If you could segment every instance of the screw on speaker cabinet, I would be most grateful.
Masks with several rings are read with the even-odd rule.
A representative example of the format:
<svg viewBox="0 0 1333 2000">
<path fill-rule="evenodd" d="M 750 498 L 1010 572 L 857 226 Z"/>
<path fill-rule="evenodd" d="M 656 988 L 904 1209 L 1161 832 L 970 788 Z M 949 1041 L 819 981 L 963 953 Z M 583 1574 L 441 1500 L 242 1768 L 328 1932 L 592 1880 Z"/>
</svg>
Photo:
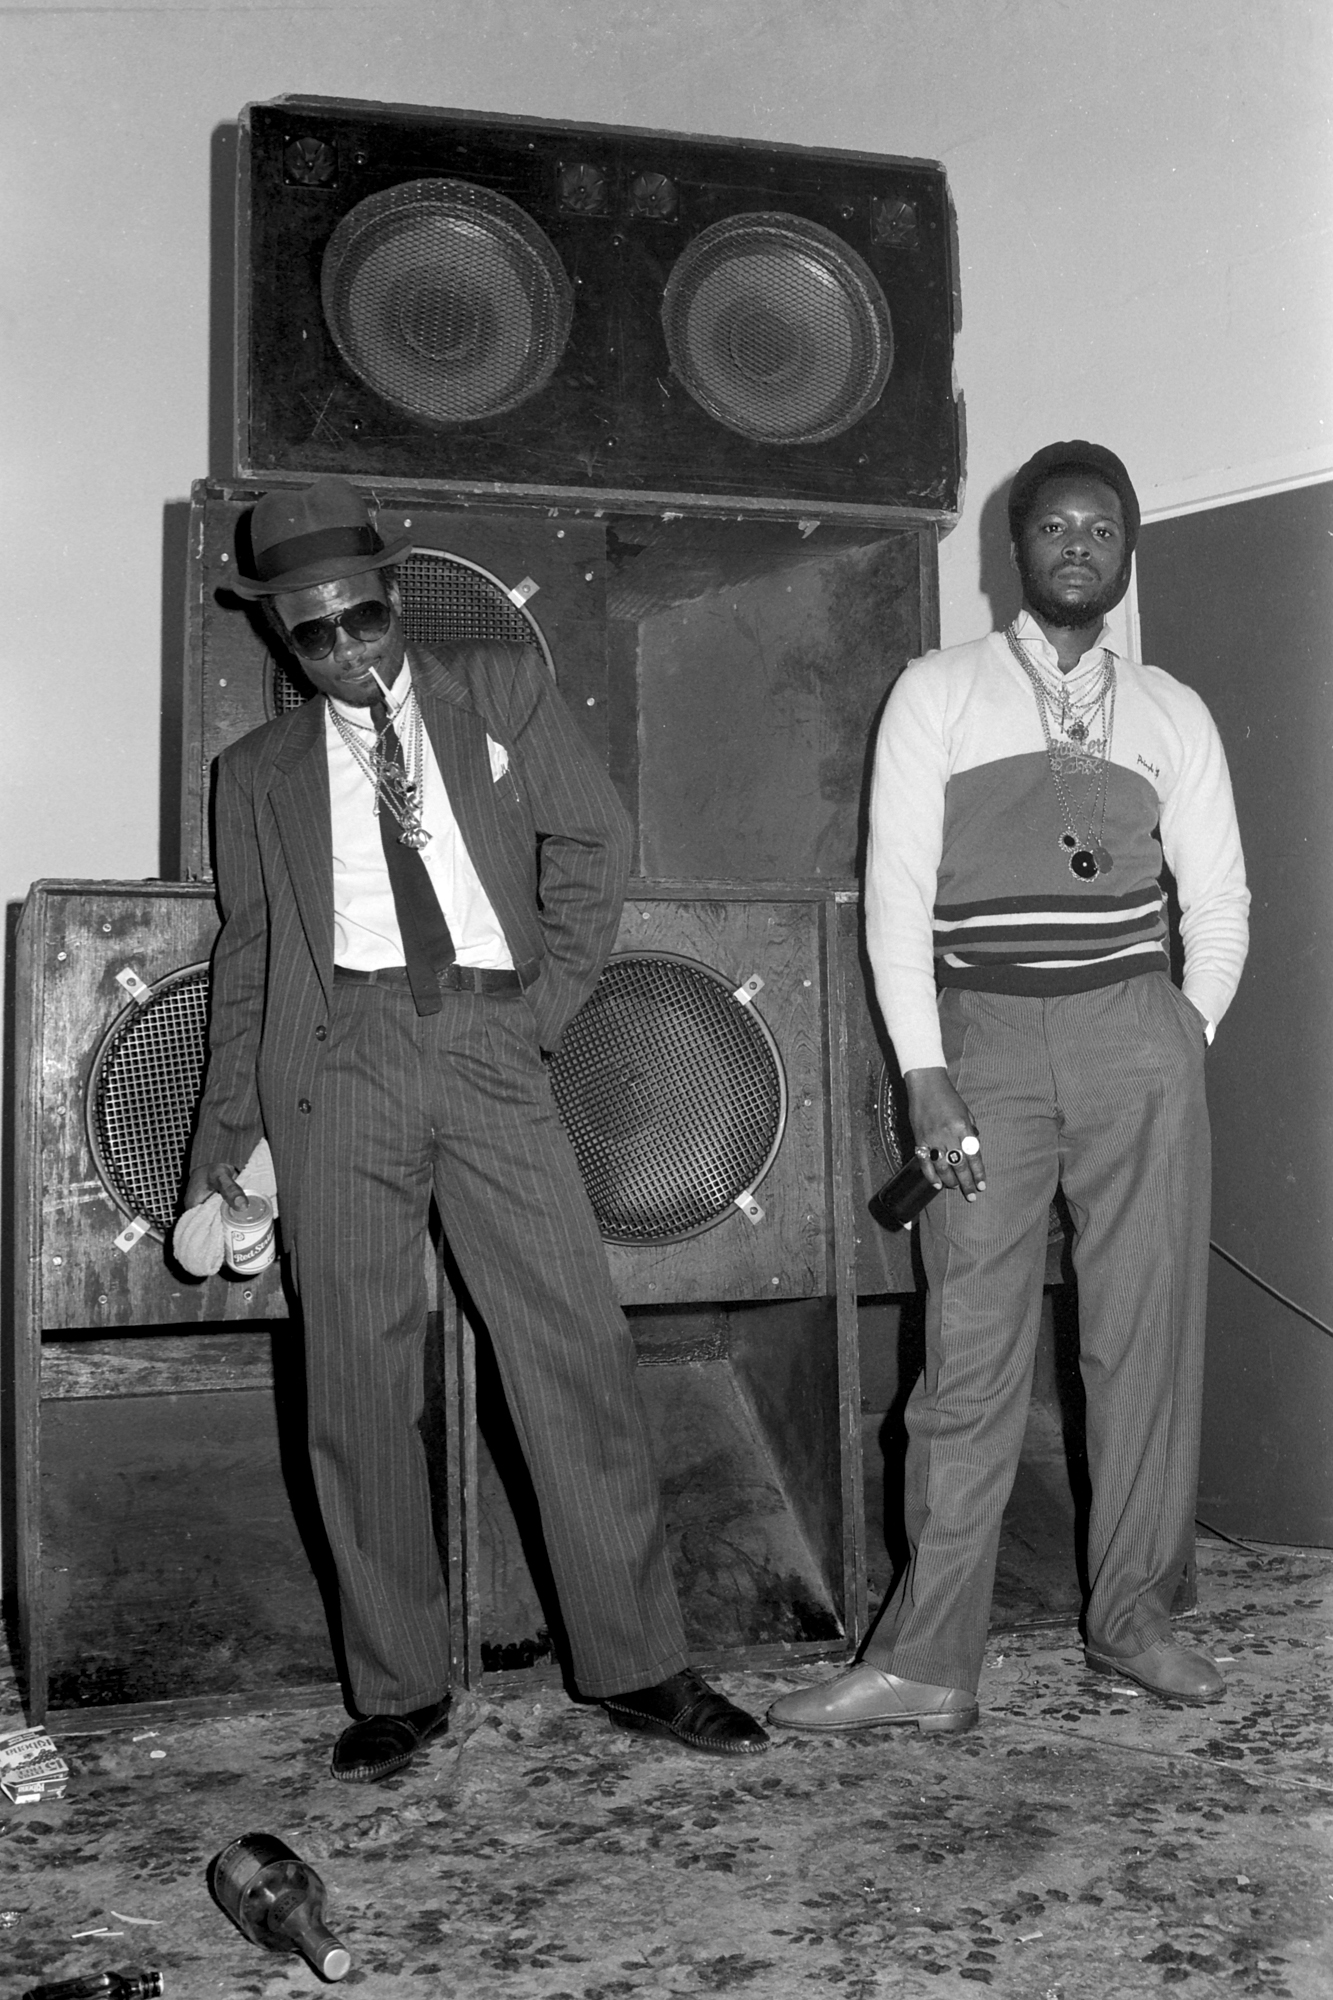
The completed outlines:
<svg viewBox="0 0 1333 2000">
<path fill-rule="evenodd" d="M 250 478 L 337 471 L 377 486 L 583 506 L 624 505 L 950 524 L 960 507 L 964 437 L 951 357 L 959 315 L 953 216 L 943 169 L 934 161 L 293 96 L 246 108 L 240 126 L 237 473 Z"/>
</svg>

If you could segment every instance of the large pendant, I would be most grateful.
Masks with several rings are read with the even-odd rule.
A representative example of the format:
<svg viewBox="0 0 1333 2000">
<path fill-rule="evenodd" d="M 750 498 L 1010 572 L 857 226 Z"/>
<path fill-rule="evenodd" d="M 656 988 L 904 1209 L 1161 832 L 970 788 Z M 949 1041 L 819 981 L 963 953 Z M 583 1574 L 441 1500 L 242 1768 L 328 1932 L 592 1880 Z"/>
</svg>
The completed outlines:
<svg viewBox="0 0 1333 2000">
<path fill-rule="evenodd" d="M 1066 725 L 1066 732 L 1069 737 L 1080 744 L 1084 742 L 1088 735 L 1088 728 L 1086 723 L 1081 720 L 1076 720 Z"/>
<path fill-rule="evenodd" d="M 1095 843 L 1092 850 L 1097 867 L 1099 873 L 1105 874 L 1111 871 L 1114 865 L 1112 855 L 1099 843 Z"/>
<path fill-rule="evenodd" d="M 399 837 L 399 843 L 414 850 L 422 850 L 428 843 L 431 835 L 418 823 L 404 828 Z"/>
<path fill-rule="evenodd" d="M 1079 848 L 1070 855 L 1069 866 L 1071 871 L 1076 877 L 1086 880 L 1094 879 L 1099 874 L 1099 865 L 1092 850 L 1085 848 Z"/>
</svg>

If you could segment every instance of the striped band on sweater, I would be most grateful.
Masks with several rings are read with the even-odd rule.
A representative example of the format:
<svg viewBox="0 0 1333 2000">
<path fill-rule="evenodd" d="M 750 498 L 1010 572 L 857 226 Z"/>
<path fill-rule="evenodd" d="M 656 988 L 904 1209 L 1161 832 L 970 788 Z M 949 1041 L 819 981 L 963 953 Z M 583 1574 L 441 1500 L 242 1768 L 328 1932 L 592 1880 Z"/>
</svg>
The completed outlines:
<svg viewBox="0 0 1333 2000">
<path fill-rule="evenodd" d="M 1140 886 L 1119 894 L 1033 894 L 935 906 L 933 924 L 937 974 L 942 985 L 988 984 L 993 990 L 1039 993 L 1055 990 L 1082 990 L 1166 965 L 1165 896 L 1158 885 L 1146 893 Z"/>
</svg>

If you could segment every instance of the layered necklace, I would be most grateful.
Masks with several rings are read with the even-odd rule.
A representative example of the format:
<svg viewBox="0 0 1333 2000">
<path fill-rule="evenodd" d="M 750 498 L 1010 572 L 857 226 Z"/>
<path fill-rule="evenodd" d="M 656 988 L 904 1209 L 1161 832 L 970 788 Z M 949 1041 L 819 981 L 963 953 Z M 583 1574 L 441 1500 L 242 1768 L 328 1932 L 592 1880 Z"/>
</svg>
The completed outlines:
<svg viewBox="0 0 1333 2000">
<path fill-rule="evenodd" d="M 1058 840 L 1073 875 L 1086 881 L 1111 871 L 1114 865 L 1103 839 L 1116 689 L 1114 654 L 1103 648 L 1100 671 L 1074 695 L 1066 685 L 1052 691 L 1010 624 L 1004 632 L 1008 645 L 1034 691 L 1044 737 L 1049 771 L 1065 823 Z M 1080 835 L 1066 782 L 1077 777 L 1092 777 L 1084 835 Z"/>
<path fill-rule="evenodd" d="M 407 695 L 381 729 L 348 721 L 333 702 L 328 705 L 337 731 L 373 791 L 373 811 L 377 817 L 385 810 L 399 829 L 399 843 L 417 851 L 427 846 L 431 836 L 422 823 L 424 757 L 422 716 L 410 685 Z M 393 724 L 409 710 L 405 745 Z"/>
</svg>

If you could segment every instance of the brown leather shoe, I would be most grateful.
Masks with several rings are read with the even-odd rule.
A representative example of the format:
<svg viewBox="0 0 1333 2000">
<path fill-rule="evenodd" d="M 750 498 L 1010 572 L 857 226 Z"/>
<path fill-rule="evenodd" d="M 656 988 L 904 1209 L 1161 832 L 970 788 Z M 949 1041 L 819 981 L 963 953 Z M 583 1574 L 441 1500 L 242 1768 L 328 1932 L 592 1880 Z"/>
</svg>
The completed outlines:
<svg viewBox="0 0 1333 2000">
<path fill-rule="evenodd" d="M 763 1753 L 769 1746 L 769 1739 L 757 1720 L 709 1686 L 697 1670 L 687 1667 L 680 1673 L 650 1687 L 600 1699 L 601 1704 L 616 1727 L 633 1732 L 672 1737 L 694 1750 L 708 1754 L 737 1756 Z"/>
<path fill-rule="evenodd" d="M 1084 1658 L 1088 1668 L 1097 1673 L 1130 1681 L 1156 1696 L 1193 1705 L 1204 1705 L 1222 1699 L 1225 1693 L 1225 1682 L 1211 1659 L 1202 1653 L 1180 1647 L 1168 1640 L 1162 1640 L 1135 1656 L 1120 1658 L 1101 1653 L 1091 1646 L 1085 1648 Z"/>
<path fill-rule="evenodd" d="M 962 1689 L 911 1681 L 886 1673 L 863 1661 L 828 1683 L 784 1695 L 769 1708 L 767 1720 L 785 1727 L 816 1732 L 839 1732 L 874 1727 L 914 1724 L 924 1733 L 961 1733 L 976 1724 L 979 1711 L 975 1695 Z"/>
<path fill-rule="evenodd" d="M 363 1783 L 384 1779 L 407 1767 L 422 1744 L 447 1728 L 451 1697 L 448 1693 L 438 1701 L 406 1714 L 377 1714 L 359 1719 L 342 1732 L 335 1745 L 331 1763 L 332 1776 L 345 1783 Z"/>
</svg>

